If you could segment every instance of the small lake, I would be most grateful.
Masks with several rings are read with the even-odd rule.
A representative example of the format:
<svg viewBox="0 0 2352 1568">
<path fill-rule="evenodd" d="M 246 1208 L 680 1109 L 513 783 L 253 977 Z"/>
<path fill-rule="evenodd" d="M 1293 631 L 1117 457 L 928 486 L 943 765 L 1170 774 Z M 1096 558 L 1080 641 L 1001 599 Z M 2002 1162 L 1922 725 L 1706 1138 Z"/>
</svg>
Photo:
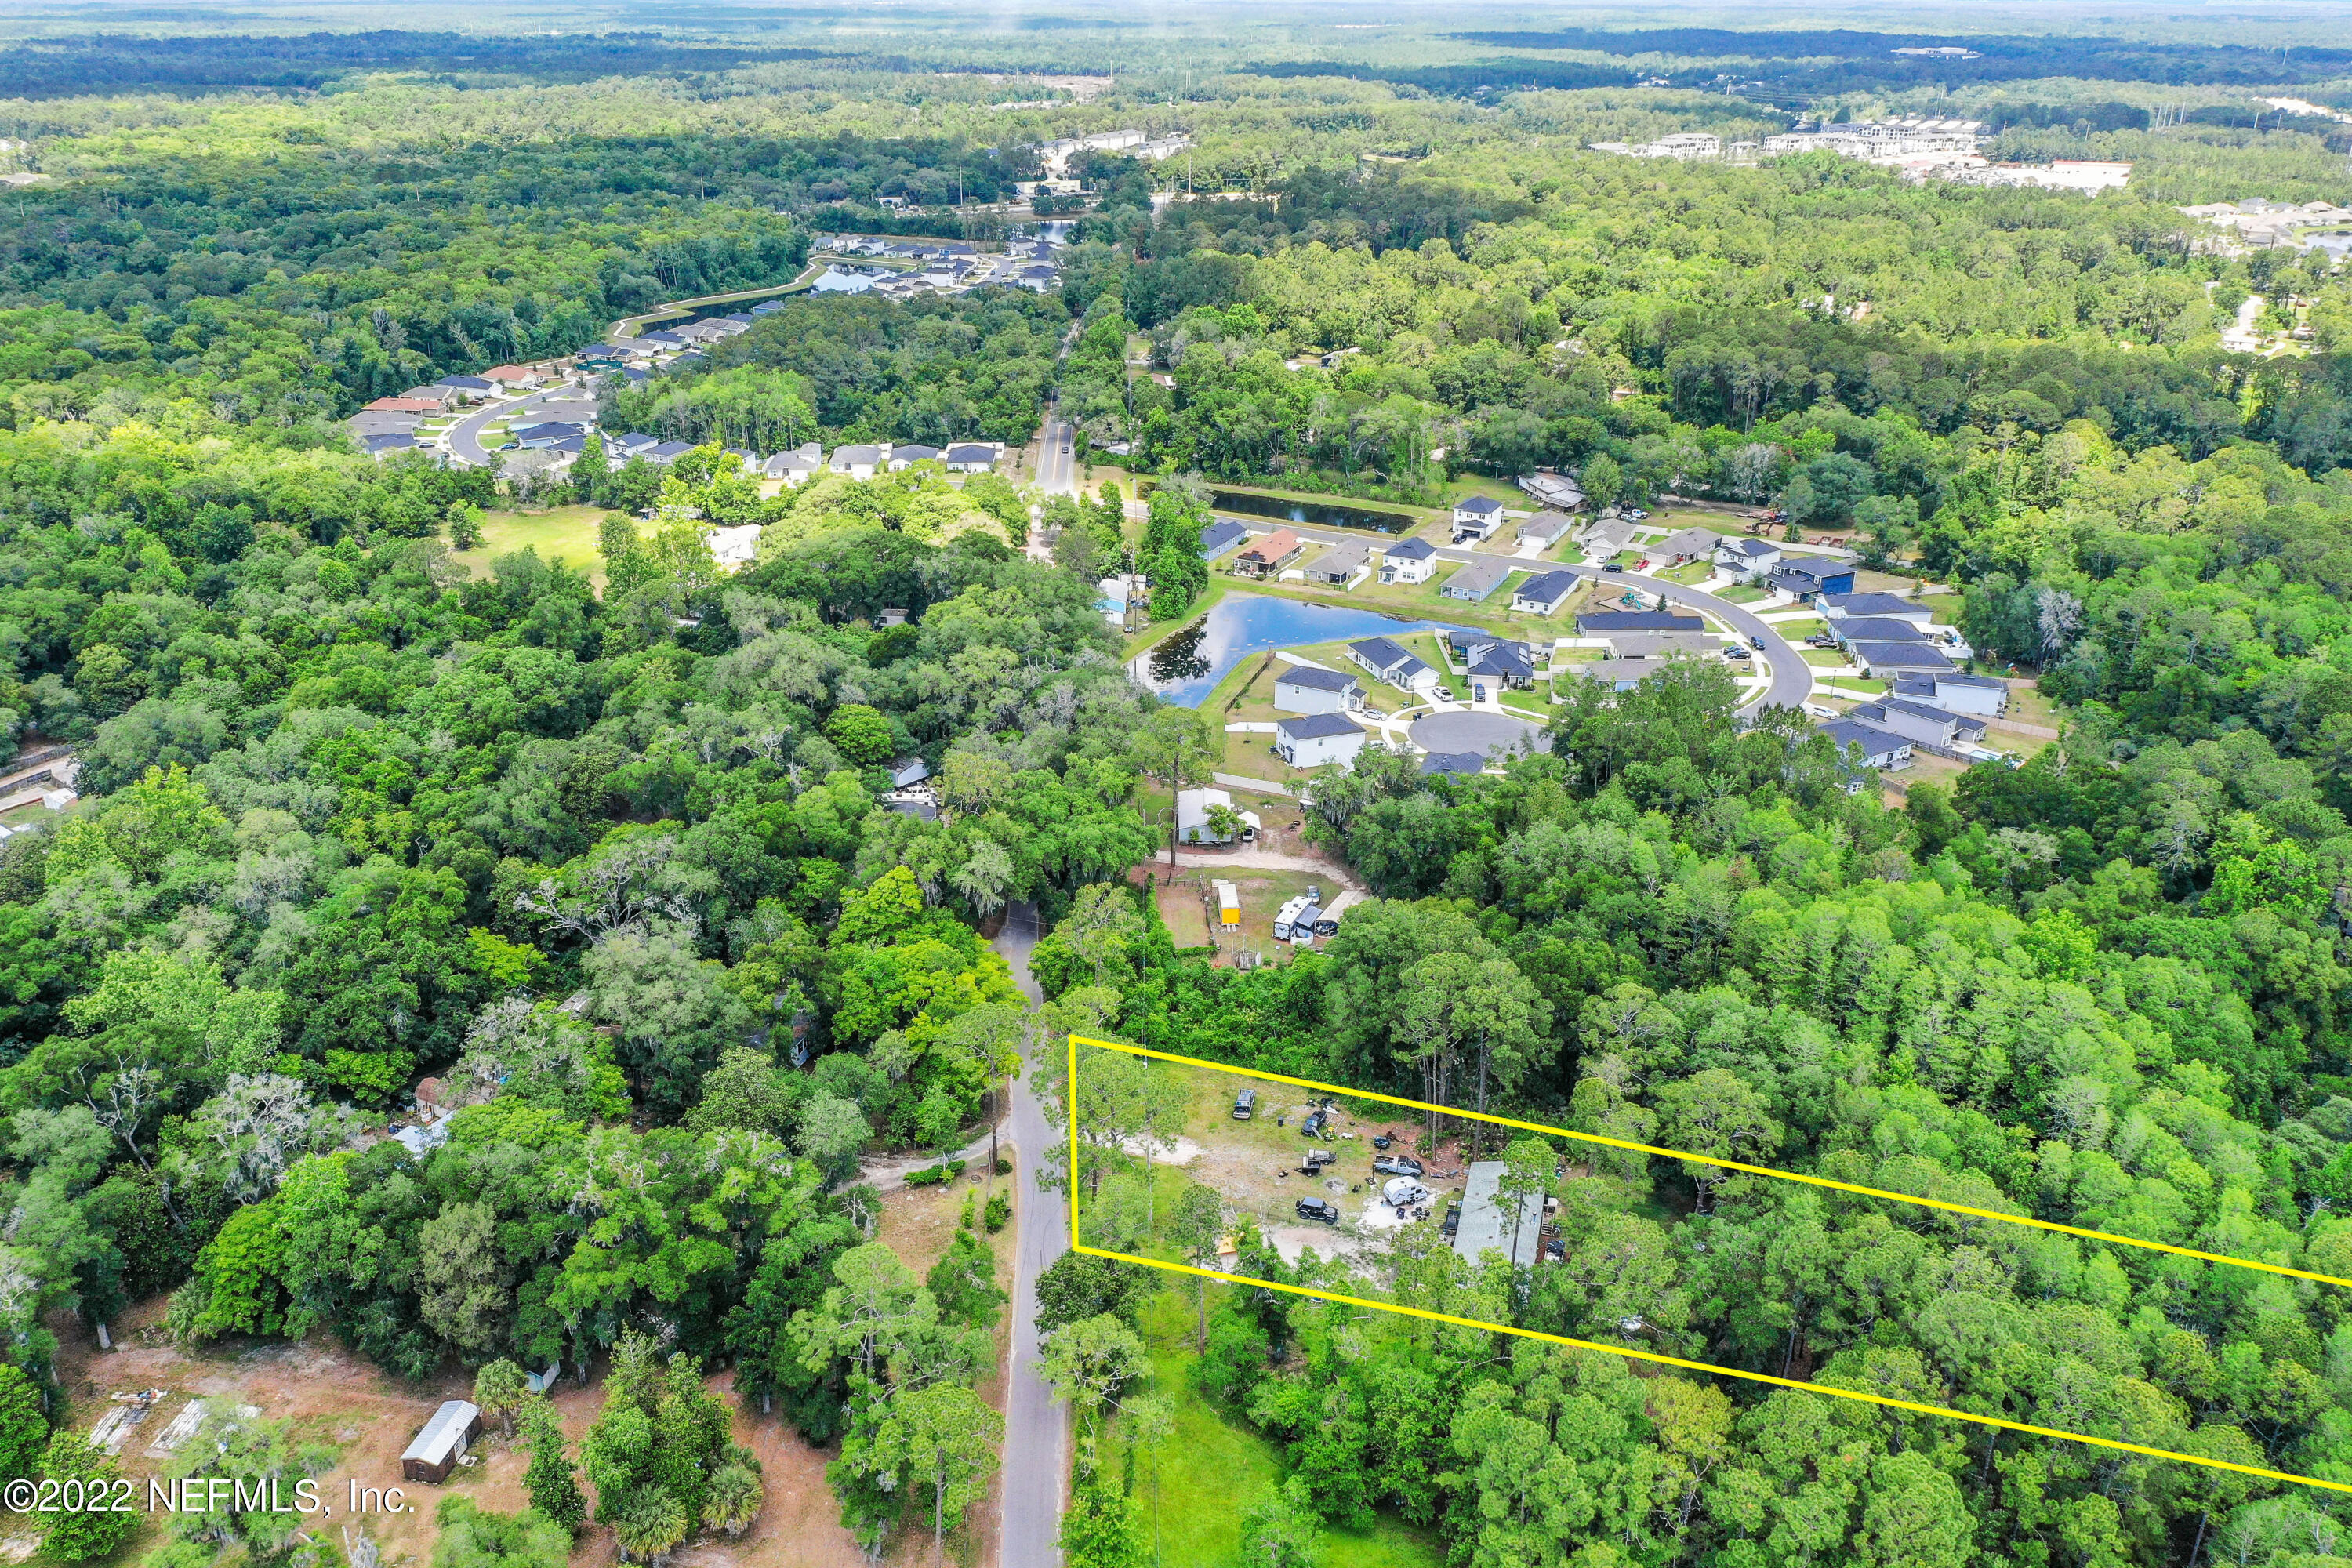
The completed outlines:
<svg viewBox="0 0 2352 1568">
<path fill-rule="evenodd" d="M 1206 698 L 1221 679 L 1246 658 L 1270 650 L 1377 636 L 1397 637 L 1444 627 L 1444 623 L 1409 619 L 1380 613 L 1245 593 L 1231 593 L 1213 606 L 1203 617 L 1175 632 L 1132 662 L 1129 673 L 1164 700 L 1182 706 L 1195 706 Z"/>
<path fill-rule="evenodd" d="M 1407 513 L 1336 503 L 1304 502 L 1232 490 L 1214 490 L 1211 504 L 1215 510 L 1318 526 L 1356 529 L 1391 534 L 1409 532 L 1420 520 Z"/>
</svg>

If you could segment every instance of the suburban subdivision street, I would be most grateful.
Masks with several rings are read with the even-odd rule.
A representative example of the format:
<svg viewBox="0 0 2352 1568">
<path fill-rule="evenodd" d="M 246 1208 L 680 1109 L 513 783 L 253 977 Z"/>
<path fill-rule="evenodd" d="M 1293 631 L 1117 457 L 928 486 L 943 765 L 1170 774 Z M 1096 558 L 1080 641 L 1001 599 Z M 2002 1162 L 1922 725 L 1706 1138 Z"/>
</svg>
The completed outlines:
<svg viewBox="0 0 2352 1568">
<path fill-rule="evenodd" d="M 1068 1462 L 1067 1416 L 1041 1375 L 1037 1329 L 1037 1277 L 1067 1249 L 1069 1216 L 1065 1194 L 1038 1188 L 1035 1173 L 1054 1137 L 1042 1107 L 1024 1076 L 1013 1081 L 1009 1119 L 1018 1196 L 1010 1375 L 1007 1387 L 998 1568 L 1053 1568 L 1061 1562 L 1058 1535 Z M 1038 937 L 1038 910 L 1033 902 L 1009 905 L 1004 924 L 993 944 L 1033 1006 L 1042 998 L 1027 961 Z"/>
<path fill-rule="evenodd" d="M 1508 553 L 1442 546 L 1437 551 L 1440 561 L 1450 565 L 1465 565 L 1479 560 L 1503 561 L 1520 571 L 1564 571 L 1578 576 L 1625 586 L 1712 616 L 1744 639 L 1761 637 L 1771 679 L 1763 690 L 1742 705 L 1743 713 L 1769 706 L 1801 707 L 1810 698 L 1815 682 L 1811 668 L 1795 647 L 1749 610 L 1696 588 L 1664 583 L 1633 572 L 1604 573 L 1597 566 L 1523 558 Z M 1218 512 L 1220 520 L 1238 522 L 1262 531 L 1275 526 L 1284 527 L 1303 539 L 1328 544 L 1370 539 L 1367 532 L 1290 522 L 1275 523 L 1263 517 Z M 1442 614 L 1423 618 L 1443 619 Z"/>
<path fill-rule="evenodd" d="M 445 431 L 445 439 L 455 461 L 468 467 L 497 467 L 503 459 L 484 446 L 480 437 L 487 426 L 503 417 L 512 426 L 541 420 L 593 420 L 597 399 L 592 391 L 567 384 L 533 390 L 520 398 L 499 400 L 468 411 Z"/>
</svg>

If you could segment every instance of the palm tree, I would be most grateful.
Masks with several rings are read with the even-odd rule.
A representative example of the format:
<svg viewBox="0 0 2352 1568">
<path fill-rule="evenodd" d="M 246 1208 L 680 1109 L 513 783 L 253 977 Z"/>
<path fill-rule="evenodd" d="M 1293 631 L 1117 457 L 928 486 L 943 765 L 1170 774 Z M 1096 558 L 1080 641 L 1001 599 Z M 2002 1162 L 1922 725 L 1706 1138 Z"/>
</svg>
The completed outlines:
<svg viewBox="0 0 2352 1568">
<path fill-rule="evenodd" d="M 656 1489 L 647 1492 L 615 1521 L 615 1540 L 625 1559 L 644 1561 L 651 1568 L 661 1568 L 662 1559 L 685 1541 L 689 1524 L 681 1504 L 667 1491 Z"/>
<path fill-rule="evenodd" d="M 719 1468 L 711 1478 L 705 1509 L 707 1522 L 724 1531 L 730 1538 L 739 1536 L 757 1517 L 764 1502 L 764 1488 L 758 1475 L 744 1464 L 731 1462 Z"/>
</svg>

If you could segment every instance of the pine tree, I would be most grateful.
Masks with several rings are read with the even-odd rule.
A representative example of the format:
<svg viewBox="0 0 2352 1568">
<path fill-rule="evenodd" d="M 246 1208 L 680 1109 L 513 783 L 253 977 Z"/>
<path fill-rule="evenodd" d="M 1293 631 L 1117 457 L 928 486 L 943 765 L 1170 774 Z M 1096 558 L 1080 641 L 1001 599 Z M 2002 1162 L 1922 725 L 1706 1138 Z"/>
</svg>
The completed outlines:
<svg viewBox="0 0 2352 1568">
<path fill-rule="evenodd" d="M 576 1532 L 586 1521 L 586 1502 L 575 1479 L 573 1468 L 566 1454 L 562 1430 L 551 1406 L 543 1400 L 534 1400 L 526 1406 L 522 1423 L 524 1438 L 533 1456 L 524 1476 L 524 1485 L 534 1507 L 568 1531 Z"/>
</svg>

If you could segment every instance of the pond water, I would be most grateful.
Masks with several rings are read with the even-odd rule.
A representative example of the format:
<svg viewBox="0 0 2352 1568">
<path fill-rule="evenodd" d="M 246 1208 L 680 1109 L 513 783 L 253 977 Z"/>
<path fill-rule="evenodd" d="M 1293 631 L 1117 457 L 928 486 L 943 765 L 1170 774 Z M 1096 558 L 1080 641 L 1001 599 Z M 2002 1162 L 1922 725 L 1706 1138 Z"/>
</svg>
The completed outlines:
<svg viewBox="0 0 2352 1568">
<path fill-rule="evenodd" d="M 1129 673 L 1165 700 L 1183 706 L 1197 706 L 1242 659 L 1265 651 L 1339 640 L 1382 636 L 1396 637 L 1444 627 L 1444 624 L 1255 594 L 1229 593 L 1202 616 L 1166 638 L 1132 662 Z"/>
<path fill-rule="evenodd" d="M 1231 490 L 1214 490 L 1211 498 L 1213 510 L 1317 526 L 1358 529 L 1391 534 L 1408 532 L 1420 521 L 1406 513 L 1345 504 L 1305 502 Z"/>
</svg>

